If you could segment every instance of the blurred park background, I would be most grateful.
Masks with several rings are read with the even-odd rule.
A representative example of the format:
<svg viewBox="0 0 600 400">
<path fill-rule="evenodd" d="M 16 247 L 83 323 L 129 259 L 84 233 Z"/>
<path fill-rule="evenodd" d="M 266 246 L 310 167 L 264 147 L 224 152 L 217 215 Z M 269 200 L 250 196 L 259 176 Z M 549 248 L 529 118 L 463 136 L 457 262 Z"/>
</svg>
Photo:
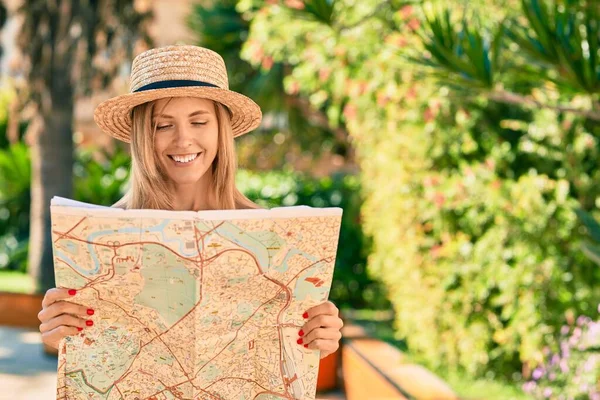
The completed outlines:
<svg viewBox="0 0 600 400">
<path fill-rule="evenodd" d="M 196 44 L 216 50 L 226 60 L 231 88 L 254 99 L 264 112 L 262 127 L 236 141 L 239 160 L 238 188 L 265 207 L 299 205 L 343 207 L 344 213 L 331 297 L 360 336 L 390 347 L 375 356 L 385 365 L 370 361 L 370 347 L 352 346 L 352 334 L 343 342 L 394 390 L 398 399 L 454 398 L 475 399 L 600 399 L 600 269 L 600 227 L 593 218 L 600 216 L 600 2 L 596 0 L 441 0 L 437 1 L 313 0 L 158 0 L 50 1 L 4 1 L 0 13 L 2 40 L 0 104 L 0 293 L 10 300 L 9 293 L 40 294 L 53 285 L 52 247 L 49 238 L 49 199 L 56 195 L 109 206 L 122 196 L 129 175 L 128 147 L 102 134 L 92 121 L 94 107 L 104 99 L 127 92 L 131 60 L 144 49 L 171 44 Z M 44 354 L 35 329 L 0 327 L 0 383 L 24 390 L 54 383 L 52 357 Z M 351 374 L 361 369 L 343 358 L 334 393 L 352 399 L 352 382 L 369 387 Z M 32 369 L 14 360 L 25 353 L 36 364 Z M 420 366 L 419 374 L 401 365 Z M 371 390 L 364 400 L 380 398 Z"/>
</svg>

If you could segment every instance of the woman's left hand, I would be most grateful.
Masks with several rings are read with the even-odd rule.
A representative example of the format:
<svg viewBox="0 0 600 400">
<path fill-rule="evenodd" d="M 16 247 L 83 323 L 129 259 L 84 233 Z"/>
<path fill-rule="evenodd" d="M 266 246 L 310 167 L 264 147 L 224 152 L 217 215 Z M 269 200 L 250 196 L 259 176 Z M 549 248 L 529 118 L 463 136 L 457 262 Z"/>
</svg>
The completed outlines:
<svg viewBox="0 0 600 400">
<path fill-rule="evenodd" d="M 339 342 L 342 336 L 340 331 L 343 326 L 343 322 L 339 317 L 339 310 L 332 302 L 328 301 L 311 308 L 304 313 L 303 317 L 308 320 L 302 327 L 298 333 L 300 337 L 296 343 L 310 349 L 321 350 L 320 357 L 322 359 L 335 352 L 339 347 Z"/>
</svg>

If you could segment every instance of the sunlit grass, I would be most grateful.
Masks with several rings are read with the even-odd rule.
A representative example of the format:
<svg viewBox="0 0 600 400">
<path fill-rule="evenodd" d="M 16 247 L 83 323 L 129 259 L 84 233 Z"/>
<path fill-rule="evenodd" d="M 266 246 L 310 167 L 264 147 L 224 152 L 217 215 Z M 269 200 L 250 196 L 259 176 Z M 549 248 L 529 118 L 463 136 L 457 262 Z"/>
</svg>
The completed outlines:
<svg viewBox="0 0 600 400">
<path fill-rule="evenodd" d="M 28 274 L 20 272 L 14 271 L 6 271 L 0 270 L 0 292 L 27 293 L 32 293 L 34 289 L 34 284 L 31 278 Z"/>
</svg>

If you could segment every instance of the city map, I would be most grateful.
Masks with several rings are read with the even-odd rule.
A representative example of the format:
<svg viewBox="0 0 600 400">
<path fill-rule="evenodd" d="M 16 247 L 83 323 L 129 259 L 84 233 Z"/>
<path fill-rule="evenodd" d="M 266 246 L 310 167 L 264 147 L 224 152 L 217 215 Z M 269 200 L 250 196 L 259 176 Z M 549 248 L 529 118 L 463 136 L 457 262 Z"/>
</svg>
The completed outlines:
<svg viewBox="0 0 600 400">
<path fill-rule="evenodd" d="M 77 294 L 69 300 L 95 310 L 92 326 L 62 340 L 59 347 L 57 399 L 192 399 L 237 400 L 314 399 L 320 353 L 297 344 L 298 332 L 305 322 L 302 315 L 306 310 L 327 300 L 333 274 L 342 213 L 342 208 L 283 207 L 257 210 L 167 211 L 157 210 L 125 210 L 96 206 L 55 197 L 51 206 L 54 264 L 57 287 L 77 289 Z"/>
</svg>

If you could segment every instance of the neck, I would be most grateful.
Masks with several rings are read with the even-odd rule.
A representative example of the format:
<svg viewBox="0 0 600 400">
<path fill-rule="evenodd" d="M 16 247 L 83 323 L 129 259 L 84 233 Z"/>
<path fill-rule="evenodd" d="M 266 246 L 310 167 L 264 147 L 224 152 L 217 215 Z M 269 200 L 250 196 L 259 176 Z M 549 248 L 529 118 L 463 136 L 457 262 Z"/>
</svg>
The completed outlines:
<svg viewBox="0 0 600 400">
<path fill-rule="evenodd" d="M 202 177 L 200 181 L 196 183 L 180 185 L 176 184 L 172 185 L 173 201 L 173 210 L 178 211 L 195 211 L 215 209 L 214 204 L 214 199 L 210 191 L 212 178 L 208 170 Z"/>
</svg>

